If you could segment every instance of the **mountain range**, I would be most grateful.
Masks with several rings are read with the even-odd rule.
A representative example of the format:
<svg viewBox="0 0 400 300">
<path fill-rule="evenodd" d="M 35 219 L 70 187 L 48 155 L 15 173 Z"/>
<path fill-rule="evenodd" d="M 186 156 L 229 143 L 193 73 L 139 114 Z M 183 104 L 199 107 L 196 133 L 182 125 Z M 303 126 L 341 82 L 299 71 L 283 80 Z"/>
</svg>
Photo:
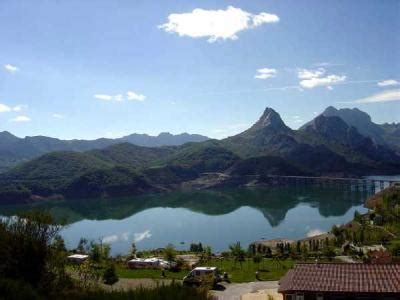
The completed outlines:
<svg viewBox="0 0 400 300">
<path fill-rule="evenodd" d="M 385 145 L 390 147 L 400 153 L 400 123 L 393 123 L 377 124 L 372 121 L 370 116 L 366 113 L 356 108 L 350 109 L 347 108 L 343 109 L 337 109 L 331 106 L 330 105 L 321 115 L 327 117 L 331 117 L 335 116 L 340 118 L 344 121 L 350 126 L 356 128 L 359 132 L 361 134 L 372 139 L 375 143 Z M 302 127 L 308 127 L 308 123 Z"/>
<path fill-rule="evenodd" d="M 181 189 L 204 188 L 227 186 L 240 186 L 250 184 L 264 184 L 268 182 L 268 175 L 359 176 L 374 174 L 396 174 L 400 169 L 399 146 L 396 142 L 399 138 L 398 124 L 390 124 L 379 125 L 372 122 L 368 115 L 358 110 L 338 110 L 330 107 L 321 114 L 298 130 L 293 130 L 286 126 L 277 112 L 267 107 L 259 120 L 247 130 L 234 136 L 219 140 L 211 140 L 204 137 L 194 136 L 205 141 L 155 147 L 146 147 L 135 145 L 124 139 L 102 148 L 87 150 L 50 152 L 16 166 L 0 175 L 0 203 L 14 203 L 49 197 L 90 198 L 122 196 Z M 8 139 L 2 139 L 1 143 L 5 145 Z M 350 117 L 351 113 L 361 118 Z M 158 141 L 158 146 L 167 143 Z M 13 136 L 6 135 L 11 141 Z"/>
<path fill-rule="evenodd" d="M 114 139 L 101 138 L 93 140 L 64 140 L 43 136 L 36 136 L 21 138 L 17 137 L 6 131 L 0 132 L 0 172 L 4 171 L 20 163 L 50 152 L 59 151 L 76 151 L 81 152 L 96 149 L 101 149 L 116 144 L 125 142 L 146 147 L 174 146 L 181 145 L 190 142 L 201 142 L 209 139 L 208 137 L 196 134 L 191 134 L 185 133 L 174 135 L 167 132 L 160 133 L 158 136 L 152 136 L 145 134 L 133 134 Z"/>
</svg>

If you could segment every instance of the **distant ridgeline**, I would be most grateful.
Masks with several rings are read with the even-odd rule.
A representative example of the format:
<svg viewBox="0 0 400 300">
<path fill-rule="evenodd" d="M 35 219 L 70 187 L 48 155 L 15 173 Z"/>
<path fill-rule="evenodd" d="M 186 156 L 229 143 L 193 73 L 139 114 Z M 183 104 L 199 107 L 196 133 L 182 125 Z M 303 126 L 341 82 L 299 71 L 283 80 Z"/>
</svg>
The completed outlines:
<svg viewBox="0 0 400 300">
<path fill-rule="evenodd" d="M 211 140 L 203 136 L 184 134 L 176 136 L 161 133 L 158 137 L 143 135 L 133 135 L 118 139 L 100 139 L 92 141 L 77 140 L 65 141 L 43 137 L 28 137 L 20 139 L 6 132 L 0 133 L 0 159 L 3 168 L 22 161 L 26 161 L 0 174 L 0 203 L 18 203 L 52 197 L 84 198 L 113 197 L 174 190 L 182 188 L 207 188 L 253 184 L 269 184 L 270 175 L 357 177 L 372 174 L 397 174 L 400 169 L 400 124 L 375 124 L 367 114 L 357 109 L 346 109 L 338 110 L 330 106 L 320 115 L 298 130 L 293 130 L 286 126 L 277 112 L 270 108 L 266 108 L 263 114 L 255 124 L 244 132 L 222 140 Z"/>
</svg>

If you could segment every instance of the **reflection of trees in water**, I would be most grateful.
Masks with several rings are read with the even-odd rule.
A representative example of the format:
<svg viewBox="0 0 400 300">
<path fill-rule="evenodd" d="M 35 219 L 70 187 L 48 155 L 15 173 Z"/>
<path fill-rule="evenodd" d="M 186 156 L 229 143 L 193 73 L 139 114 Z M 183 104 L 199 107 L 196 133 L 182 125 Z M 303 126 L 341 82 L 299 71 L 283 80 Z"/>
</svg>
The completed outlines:
<svg viewBox="0 0 400 300">
<path fill-rule="evenodd" d="M 65 220 L 68 224 L 84 219 L 98 220 L 109 219 L 123 219 L 150 208 L 160 207 L 185 208 L 195 212 L 211 215 L 223 215 L 234 211 L 241 207 L 246 206 L 256 208 L 262 213 L 272 226 L 277 226 L 284 220 L 288 211 L 301 203 L 306 203 L 318 209 L 320 214 L 325 217 L 344 215 L 352 206 L 362 204 L 368 195 L 364 193 L 313 187 L 304 187 L 266 188 L 244 188 L 182 192 L 176 192 L 163 194 L 147 195 L 138 197 L 106 199 L 86 199 L 39 203 L 33 205 L 0 207 L 0 215 L 15 215 L 18 211 L 34 209 L 48 210 L 58 221 Z"/>
</svg>

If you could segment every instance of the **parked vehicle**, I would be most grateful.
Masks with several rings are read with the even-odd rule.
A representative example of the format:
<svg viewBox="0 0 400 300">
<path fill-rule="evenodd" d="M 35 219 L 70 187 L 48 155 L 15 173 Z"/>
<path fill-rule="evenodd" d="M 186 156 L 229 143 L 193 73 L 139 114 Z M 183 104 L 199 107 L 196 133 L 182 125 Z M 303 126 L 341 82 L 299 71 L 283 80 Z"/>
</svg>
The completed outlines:
<svg viewBox="0 0 400 300">
<path fill-rule="evenodd" d="M 222 277 L 217 267 L 195 267 L 189 274 L 183 278 L 183 282 L 184 284 L 197 286 L 204 285 L 211 285 L 213 286 L 222 281 Z"/>
</svg>

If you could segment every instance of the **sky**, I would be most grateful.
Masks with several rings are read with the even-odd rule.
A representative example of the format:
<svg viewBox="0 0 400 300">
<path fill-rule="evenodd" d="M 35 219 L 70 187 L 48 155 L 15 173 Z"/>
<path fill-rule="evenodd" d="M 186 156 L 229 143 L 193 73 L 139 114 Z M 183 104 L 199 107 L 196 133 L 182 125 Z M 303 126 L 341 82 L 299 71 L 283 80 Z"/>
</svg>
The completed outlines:
<svg viewBox="0 0 400 300">
<path fill-rule="evenodd" d="M 358 108 L 368 113 L 376 123 L 400 122 L 400 0 L 351 0 L 302 0 L 202 1 L 180 0 L 170 1 L 110 0 L 0 0 L 0 131 L 7 130 L 18 136 L 44 135 L 66 139 L 81 138 L 118 137 L 132 133 L 157 134 L 161 132 L 179 133 L 184 132 L 203 134 L 215 138 L 221 138 L 241 132 L 256 121 L 266 107 L 271 107 L 279 113 L 288 126 L 297 128 L 320 113 L 328 106 Z"/>
</svg>

